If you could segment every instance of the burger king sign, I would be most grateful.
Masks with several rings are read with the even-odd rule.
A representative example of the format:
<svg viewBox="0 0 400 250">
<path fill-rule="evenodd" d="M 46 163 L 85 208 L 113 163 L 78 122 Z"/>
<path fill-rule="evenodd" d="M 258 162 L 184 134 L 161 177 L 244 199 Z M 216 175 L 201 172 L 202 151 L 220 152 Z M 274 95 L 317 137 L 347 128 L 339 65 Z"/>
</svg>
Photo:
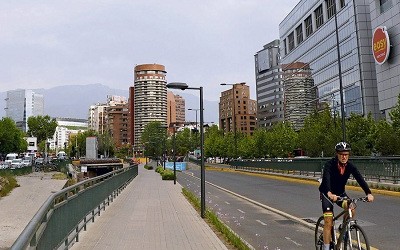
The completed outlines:
<svg viewBox="0 0 400 250">
<path fill-rule="evenodd" d="M 387 28 L 384 26 L 379 26 L 374 30 L 372 40 L 372 50 L 374 58 L 377 64 L 382 65 L 387 59 L 389 55 L 390 49 L 390 44 L 389 37 L 387 32 Z"/>
</svg>

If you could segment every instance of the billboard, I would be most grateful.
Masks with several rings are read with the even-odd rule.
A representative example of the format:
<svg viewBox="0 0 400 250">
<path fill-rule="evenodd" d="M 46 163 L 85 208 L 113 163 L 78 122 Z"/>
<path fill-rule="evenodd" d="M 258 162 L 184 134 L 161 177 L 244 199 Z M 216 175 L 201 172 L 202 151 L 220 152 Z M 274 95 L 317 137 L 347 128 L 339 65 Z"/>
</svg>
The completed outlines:
<svg viewBox="0 0 400 250">
<path fill-rule="evenodd" d="M 372 40 L 372 50 L 374 59 L 377 64 L 381 65 L 386 62 L 388 58 L 390 50 L 390 42 L 389 37 L 386 26 L 379 26 L 374 30 Z"/>
<path fill-rule="evenodd" d="M 258 72 L 264 71 L 269 69 L 270 68 L 270 64 L 269 51 L 266 49 L 257 53 L 257 58 L 258 66 L 257 64 L 258 70 Z"/>
</svg>

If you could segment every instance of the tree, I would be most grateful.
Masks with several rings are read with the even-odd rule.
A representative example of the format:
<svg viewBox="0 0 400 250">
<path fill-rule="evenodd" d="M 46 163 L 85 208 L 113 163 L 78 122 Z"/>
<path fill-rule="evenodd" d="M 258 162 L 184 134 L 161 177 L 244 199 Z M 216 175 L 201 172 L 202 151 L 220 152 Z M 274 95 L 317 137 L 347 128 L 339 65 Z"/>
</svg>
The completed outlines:
<svg viewBox="0 0 400 250">
<path fill-rule="evenodd" d="M 335 151 L 334 148 L 337 142 L 341 141 L 341 128 L 338 123 L 336 119 L 341 119 L 332 116 L 329 108 L 326 108 L 322 111 L 316 111 L 305 118 L 304 127 L 300 130 L 299 135 L 299 146 L 305 151 L 307 155 L 314 157 L 325 156 L 333 156 Z"/>
<path fill-rule="evenodd" d="M 189 128 L 185 128 L 184 130 L 177 133 L 176 134 L 176 149 L 177 155 L 183 156 L 187 155 L 190 149 L 194 149 L 192 147 L 192 143 L 190 142 L 194 141 L 191 139 L 191 132 Z"/>
<path fill-rule="evenodd" d="M 204 135 L 204 153 L 206 157 L 215 157 L 222 156 L 223 152 L 223 144 L 224 138 L 223 131 L 218 129 L 218 126 L 214 125 L 209 128 L 206 131 Z"/>
<path fill-rule="evenodd" d="M 275 124 L 272 130 L 268 131 L 267 135 L 267 139 L 269 147 L 269 153 L 271 157 L 281 157 L 285 158 L 290 156 L 295 148 L 297 143 L 297 133 L 293 129 L 289 122 L 281 122 L 276 124 Z"/>
<path fill-rule="evenodd" d="M 0 121 L 0 153 L 5 154 L 12 152 L 14 152 L 18 153 L 23 152 L 27 150 L 27 142 L 24 138 L 24 134 L 21 130 L 17 128 L 15 122 L 10 118 L 2 118 Z"/>
<path fill-rule="evenodd" d="M 98 147 L 99 152 L 101 152 L 104 157 L 107 158 L 111 155 L 112 155 L 112 152 L 114 152 L 114 143 L 110 133 L 107 131 L 104 133 L 99 135 L 98 138 L 99 139 L 98 144 L 99 149 Z"/>
<path fill-rule="evenodd" d="M 381 120 L 377 123 L 374 137 L 375 141 L 374 146 L 375 144 L 375 150 L 382 155 L 386 156 L 398 154 L 399 152 L 398 138 L 393 127 L 385 120 Z"/>
<path fill-rule="evenodd" d="M 255 130 L 252 137 L 253 137 L 254 149 L 254 157 L 259 158 L 269 157 L 269 152 L 268 141 L 267 143 L 268 138 L 267 134 L 268 134 L 267 130 L 263 128 L 260 128 Z"/>
<path fill-rule="evenodd" d="M 145 148 L 144 152 L 145 156 L 153 157 L 157 157 L 162 155 L 163 147 L 164 144 L 166 139 L 166 128 L 163 127 L 160 122 L 156 121 L 155 121 L 148 123 L 145 127 L 141 136 L 141 140 L 142 146 L 143 144 Z"/>
<path fill-rule="evenodd" d="M 346 125 L 347 137 L 347 141 L 351 144 L 352 148 L 352 154 L 360 156 L 371 155 L 373 150 L 373 144 L 374 140 L 372 136 L 375 130 L 375 123 L 370 113 L 366 118 L 359 114 L 352 113 L 349 118 Z"/>
<path fill-rule="evenodd" d="M 390 111 L 389 115 L 392 123 L 392 127 L 393 127 L 395 131 L 400 132 L 400 93 L 398 96 L 398 100 L 396 106 Z"/>
<path fill-rule="evenodd" d="M 45 141 L 53 136 L 58 125 L 56 119 L 51 119 L 50 116 L 46 115 L 47 116 L 33 116 L 29 117 L 27 122 L 28 124 L 29 129 L 27 133 L 29 136 L 38 138 L 37 139 L 38 143 Z"/>
<path fill-rule="evenodd" d="M 238 148 L 239 156 L 245 159 L 254 158 L 257 152 L 256 151 L 255 142 L 253 136 L 248 135 L 244 135 L 238 142 Z"/>
</svg>

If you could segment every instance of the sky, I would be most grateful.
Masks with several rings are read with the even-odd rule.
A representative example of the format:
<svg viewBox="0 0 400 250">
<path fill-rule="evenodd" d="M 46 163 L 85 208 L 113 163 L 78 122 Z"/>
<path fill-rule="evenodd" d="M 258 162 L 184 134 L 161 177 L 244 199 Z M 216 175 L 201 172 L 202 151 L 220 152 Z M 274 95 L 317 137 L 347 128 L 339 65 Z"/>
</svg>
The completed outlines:
<svg viewBox="0 0 400 250">
<path fill-rule="evenodd" d="M 279 38 L 279 24 L 298 2 L 297 0 L 142 0 L 0 0 L 0 92 L 20 88 L 27 89 L 46 88 L 74 84 L 81 85 L 99 83 L 118 89 L 127 89 L 133 85 L 133 69 L 135 65 L 152 63 L 163 64 L 166 68 L 168 82 L 185 82 L 191 87 L 203 87 L 205 100 L 219 101 L 220 92 L 230 88 L 219 84 L 245 82 L 250 86 L 252 99 L 256 99 L 255 92 L 254 54 L 266 44 Z"/>
</svg>

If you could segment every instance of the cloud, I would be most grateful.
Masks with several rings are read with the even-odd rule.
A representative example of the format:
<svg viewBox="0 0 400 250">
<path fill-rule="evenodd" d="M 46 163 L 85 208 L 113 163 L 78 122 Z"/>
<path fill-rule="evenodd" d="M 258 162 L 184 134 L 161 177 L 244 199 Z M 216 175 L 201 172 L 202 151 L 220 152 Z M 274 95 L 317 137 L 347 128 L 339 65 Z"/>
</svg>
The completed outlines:
<svg viewBox="0 0 400 250">
<path fill-rule="evenodd" d="M 5 90 L 19 88 L 47 88 L 54 85 L 100 83 L 123 89 L 128 88 L 133 82 L 133 67 L 138 64 L 149 63 L 159 63 L 166 66 L 168 81 L 184 81 L 194 85 L 203 85 L 208 99 L 217 100 L 223 87 L 216 87 L 223 82 L 231 83 L 246 81 L 251 87 L 253 94 L 255 90 L 254 67 L 254 55 L 265 44 L 278 38 L 278 25 L 298 1 L 290 0 L 278 1 L 246 0 L 193 1 L 175 0 L 166 1 L 146 0 L 88 0 L 84 1 L 72 0 L 52 1 L 48 0 L 26 1 L 6 1 L 0 1 L 0 37 L 0 49 L 2 53 L 0 60 L 0 86 L 7 86 Z"/>
</svg>

